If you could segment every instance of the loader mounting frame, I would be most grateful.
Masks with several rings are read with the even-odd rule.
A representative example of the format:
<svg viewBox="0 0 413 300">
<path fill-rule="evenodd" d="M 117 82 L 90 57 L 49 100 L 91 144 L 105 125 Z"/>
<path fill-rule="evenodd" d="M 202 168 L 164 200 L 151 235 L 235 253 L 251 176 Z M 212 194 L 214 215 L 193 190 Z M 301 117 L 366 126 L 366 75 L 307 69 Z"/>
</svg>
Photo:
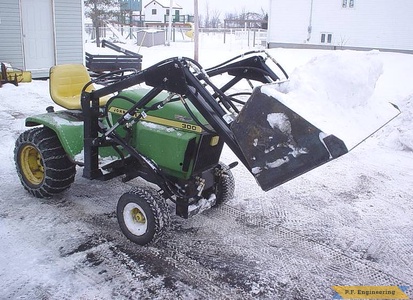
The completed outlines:
<svg viewBox="0 0 413 300">
<path fill-rule="evenodd" d="M 346 153 L 347 149 L 342 141 L 332 135 L 325 142 L 319 139 L 320 130 L 286 108 L 275 99 L 276 105 L 269 105 L 277 109 L 281 109 L 281 113 L 295 122 L 296 127 L 311 133 L 310 141 L 306 138 L 304 143 L 309 143 L 313 147 L 311 155 L 304 155 L 296 160 L 296 155 L 292 152 L 282 158 L 283 162 L 294 161 L 290 165 L 277 168 L 276 172 L 265 167 L 260 170 L 261 174 L 257 174 L 254 170 L 251 159 L 256 158 L 244 149 L 250 148 L 251 141 L 247 146 L 244 142 L 242 131 L 247 128 L 257 132 L 257 128 L 246 125 L 240 129 L 237 124 L 242 113 L 242 107 L 240 114 L 239 104 L 246 104 L 231 95 L 226 94 L 233 86 L 243 79 L 247 80 L 252 88 L 252 82 L 258 82 L 262 85 L 280 82 L 280 78 L 266 63 L 267 58 L 275 63 L 284 78 L 288 79 L 286 72 L 273 58 L 263 51 L 251 51 L 217 66 L 206 70 L 193 59 L 176 57 L 164 60 L 149 68 L 127 76 L 100 89 L 89 92 L 85 92 L 87 85 L 83 90 L 81 99 L 82 109 L 85 117 L 84 124 L 84 165 L 83 176 L 90 179 L 104 179 L 112 175 L 104 175 L 98 165 L 98 148 L 114 144 L 122 146 L 134 159 L 134 169 L 124 164 L 121 166 L 122 172 L 127 172 L 127 179 L 139 176 L 158 185 L 168 198 L 175 194 L 169 187 L 162 171 L 155 164 L 129 145 L 127 140 L 119 136 L 115 130 L 120 126 L 127 128 L 145 118 L 148 111 L 161 108 L 166 103 L 159 103 L 158 107 L 147 107 L 148 103 L 163 91 L 170 92 L 170 97 L 163 102 L 169 101 L 174 97 L 183 102 L 190 101 L 206 120 L 212 129 L 205 128 L 220 137 L 254 176 L 263 190 L 268 190 L 308 171 L 330 160 Z M 99 104 L 99 98 L 118 92 L 139 84 L 144 84 L 152 88 L 125 113 L 118 120 L 111 128 L 102 128 L 99 122 L 101 111 Z M 213 76 L 226 74 L 233 77 L 221 87 L 217 87 L 211 80 Z M 274 136 L 281 139 L 284 144 L 291 143 L 283 147 L 288 151 L 295 147 L 299 149 L 298 145 L 283 133 Z M 244 124 L 255 121 L 253 116 L 250 120 L 243 120 Z M 266 157 L 262 158 L 263 162 L 271 166 Z M 268 57 L 255 54 L 258 52 L 264 52 Z M 299 132 L 299 136 L 305 136 L 306 132 Z M 141 167 L 136 172 L 136 165 Z M 269 176 L 276 178 L 268 180 Z M 307 148 L 300 149 L 305 152 Z"/>
<path fill-rule="evenodd" d="M 84 178 L 95 179 L 104 177 L 98 165 L 98 148 L 113 143 L 121 145 L 151 174 L 150 181 L 154 181 L 165 191 L 169 190 L 163 183 L 163 178 L 156 166 L 143 157 L 123 139 L 116 134 L 114 128 L 108 130 L 101 135 L 101 129 L 99 125 L 100 110 L 99 103 L 99 98 L 144 83 L 152 88 L 146 95 L 125 113 L 114 127 L 118 127 L 127 123 L 129 117 L 135 115 L 138 111 L 143 110 L 146 105 L 161 92 L 165 90 L 171 93 L 181 95 L 190 101 L 201 113 L 216 132 L 239 158 L 244 164 L 248 164 L 240 149 L 230 128 L 230 123 L 225 122 L 223 117 L 229 114 L 218 102 L 222 103 L 225 108 L 237 110 L 231 98 L 224 93 L 242 79 L 253 80 L 263 83 L 270 83 L 279 80 L 278 76 L 267 66 L 262 56 L 254 55 L 243 60 L 209 69 L 205 71 L 197 62 L 189 58 L 173 58 L 165 60 L 149 68 L 95 91 L 90 92 L 83 91 L 81 100 L 84 117 L 84 151 L 85 159 L 83 173 Z M 232 80 L 219 89 L 208 78 L 225 73 L 235 76 Z M 136 118 L 134 122 L 138 121 L 145 115 L 141 113 Z M 206 89 L 205 84 L 212 88 L 213 94 Z"/>
</svg>

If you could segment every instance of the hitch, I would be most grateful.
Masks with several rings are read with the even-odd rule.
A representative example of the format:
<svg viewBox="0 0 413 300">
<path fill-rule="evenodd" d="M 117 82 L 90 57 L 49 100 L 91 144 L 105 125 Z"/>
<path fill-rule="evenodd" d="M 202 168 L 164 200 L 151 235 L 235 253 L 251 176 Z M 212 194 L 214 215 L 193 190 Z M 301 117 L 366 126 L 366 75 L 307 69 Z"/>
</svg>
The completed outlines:
<svg viewBox="0 0 413 300">
<path fill-rule="evenodd" d="M 0 86 L 1 88 L 3 84 L 8 83 L 15 84 L 13 85 L 18 86 L 17 74 L 14 74 L 14 77 L 15 78 L 11 79 L 13 76 L 8 76 L 7 72 L 7 68 L 5 64 L 3 63 L 1 63 L 1 73 L 0 82 Z"/>
</svg>

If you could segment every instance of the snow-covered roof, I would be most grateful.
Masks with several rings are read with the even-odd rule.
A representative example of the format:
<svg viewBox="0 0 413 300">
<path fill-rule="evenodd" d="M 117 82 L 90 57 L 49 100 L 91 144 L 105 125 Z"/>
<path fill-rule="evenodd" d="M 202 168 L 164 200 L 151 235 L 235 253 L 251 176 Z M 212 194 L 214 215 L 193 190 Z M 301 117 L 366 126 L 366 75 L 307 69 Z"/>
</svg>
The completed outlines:
<svg viewBox="0 0 413 300">
<path fill-rule="evenodd" d="M 145 8 L 151 4 L 151 3 L 155 2 L 157 3 L 164 8 L 170 8 L 170 1 L 168 0 L 154 0 L 152 1 L 151 1 L 146 5 L 143 7 Z M 174 2 L 173 3 L 173 9 L 182 9 L 182 6 Z"/>
</svg>

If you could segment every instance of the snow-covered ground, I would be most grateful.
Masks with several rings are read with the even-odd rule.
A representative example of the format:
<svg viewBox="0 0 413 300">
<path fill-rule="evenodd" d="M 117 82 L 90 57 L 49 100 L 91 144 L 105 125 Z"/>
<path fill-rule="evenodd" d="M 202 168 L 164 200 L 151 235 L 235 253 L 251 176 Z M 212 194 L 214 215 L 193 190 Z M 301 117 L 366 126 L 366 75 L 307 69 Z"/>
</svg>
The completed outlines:
<svg viewBox="0 0 413 300">
<path fill-rule="evenodd" d="M 350 139 L 361 132 L 370 132 L 369 124 L 393 109 L 387 102 L 396 103 L 402 112 L 397 118 L 348 154 L 268 192 L 263 192 L 245 168 L 240 165 L 233 170 L 236 181 L 235 198 L 228 204 L 185 221 L 174 216 L 172 227 L 163 240 L 149 247 L 142 247 L 132 244 L 120 233 L 114 212 L 117 199 L 131 187 L 116 178 L 109 182 L 88 181 L 80 176 L 80 169 L 73 185 L 68 191 L 52 199 L 37 200 L 25 192 L 16 175 L 13 157 L 14 141 L 24 129 L 24 117 L 44 112 L 50 104 L 47 81 L 36 81 L 15 86 L 7 84 L 0 88 L 0 142 L 3 149 L 0 154 L 0 183 L 2 191 L 0 202 L 0 299 L 157 299 L 333 299 L 332 285 L 388 285 L 409 286 L 408 295 L 413 297 L 413 88 L 412 83 L 413 55 L 373 52 L 272 49 L 270 53 L 284 66 L 291 78 L 282 90 L 285 102 L 303 102 L 296 107 L 304 114 L 318 114 L 313 110 L 317 102 L 329 110 L 328 118 L 342 125 L 329 128 L 332 134 L 338 131 Z M 207 68 L 250 49 L 233 40 L 224 45 L 219 37 L 210 36 L 201 38 L 200 63 Z M 192 42 L 182 42 L 166 47 L 139 48 L 145 67 L 171 56 L 193 56 Z M 221 159 L 228 164 L 237 158 L 226 148 Z M 87 52 L 101 51 L 88 43 Z M 126 45 L 130 50 L 138 51 L 138 45 Z M 143 181 L 135 180 L 130 184 L 145 185 Z M 325 118 L 319 127 L 328 126 Z"/>
</svg>

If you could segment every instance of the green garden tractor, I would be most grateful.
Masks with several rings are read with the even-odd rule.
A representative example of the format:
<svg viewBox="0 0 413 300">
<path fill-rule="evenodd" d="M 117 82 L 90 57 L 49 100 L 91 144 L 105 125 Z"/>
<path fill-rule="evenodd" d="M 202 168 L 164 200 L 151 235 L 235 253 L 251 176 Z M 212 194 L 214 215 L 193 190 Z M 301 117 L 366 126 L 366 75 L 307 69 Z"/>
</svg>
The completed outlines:
<svg viewBox="0 0 413 300">
<path fill-rule="evenodd" d="M 190 58 L 178 57 L 167 59 L 141 71 L 126 69 L 105 74 L 91 80 L 84 65 L 57 65 L 50 69 L 50 94 L 54 102 L 65 109 L 56 111 L 50 105 L 45 113 L 27 118 L 25 122 L 30 129 L 22 133 L 16 141 L 14 153 L 17 172 L 24 188 L 37 198 L 51 197 L 68 189 L 74 181 L 77 166 L 81 167 L 85 178 L 92 180 L 109 180 L 120 175 L 125 183 L 139 176 L 158 188 L 136 187 L 119 198 L 116 211 L 121 231 L 132 241 L 142 246 L 159 238 L 166 229 L 170 220 L 168 200 L 174 204 L 177 216 L 187 218 L 225 202 L 233 196 L 235 183 L 231 170 L 237 163 L 224 164 L 220 158 L 225 143 L 250 172 L 262 189 L 266 191 L 346 153 L 347 149 L 344 143 L 333 135 L 323 135 L 321 131 L 275 98 L 261 90 L 262 85 L 275 85 L 289 77 L 283 69 L 267 52 L 253 52 L 242 55 L 207 70 Z M 219 86 L 213 82 L 218 75 L 224 83 Z"/>
</svg>

